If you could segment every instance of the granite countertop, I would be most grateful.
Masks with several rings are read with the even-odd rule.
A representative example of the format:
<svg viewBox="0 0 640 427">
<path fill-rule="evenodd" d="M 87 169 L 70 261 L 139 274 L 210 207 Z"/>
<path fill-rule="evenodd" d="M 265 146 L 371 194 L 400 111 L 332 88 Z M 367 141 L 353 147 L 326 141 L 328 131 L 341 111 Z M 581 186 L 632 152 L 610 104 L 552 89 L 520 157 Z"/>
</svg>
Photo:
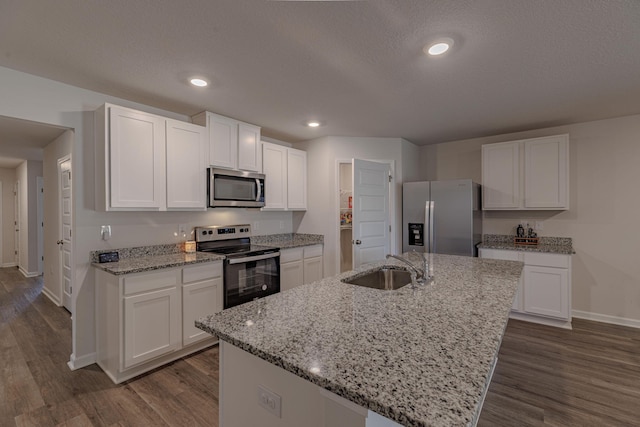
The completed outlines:
<svg viewBox="0 0 640 427">
<path fill-rule="evenodd" d="M 287 233 L 281 234 L 255 236 L 251 238 L 251 242 L 260 245 L 273 247 L 277 247 L 283 249 L 323 244 L 323 235 L 296 233 Z"/>
<path fill-rule="evenodd" d="M 572 244 L 572 238 L 556 237 L 539 237 L 539 245 L 514 245 L 514 236 L 508 235 L 484 235 L 482 243 L 478 245 L 478 248 L 488 249 L 511 250 L 531 252 L 535 252 L 570 255 L 575 253 Z"/>
<path fill-rule="evenodd" d="M 115 275 L 121 275 L 181 266 L 199 263 L 209 262 L 219 260 L 224 260 L 224 256 L 204 252 L 186 253 L 182 251 L 182 245 L 178 244 L 172 245 L 162 245 L 97 251 L 91 252 L 90 256 L 94 267 Z M 98 263 L 98 254 L 113 251 L 118 252 L 120 256 L 119 262 Z"/>
<path fill-rule="evenodd" d="M 478 415 L 483 391 L 488 385 L 523 265 L 519 262 L 430 254 L 430 269 L 435 278 L 431 283 L 415 289 L 409 286 L 393 291 L 384 291 L 341 283 L 341 279 L 370 271 L 383 265 L 403 265 L 391 259 L 242 305 L 199 319 L 196 326 L 246 351 L 353 402 L 406 426 L 444 426 L 472 424 Z"/>
</svg>

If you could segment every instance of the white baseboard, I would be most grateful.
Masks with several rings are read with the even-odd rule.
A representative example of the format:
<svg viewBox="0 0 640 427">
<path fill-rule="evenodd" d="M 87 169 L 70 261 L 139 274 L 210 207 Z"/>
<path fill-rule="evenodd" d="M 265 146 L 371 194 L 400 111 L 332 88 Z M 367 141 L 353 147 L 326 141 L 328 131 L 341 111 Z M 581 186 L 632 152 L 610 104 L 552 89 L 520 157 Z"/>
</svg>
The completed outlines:
<svg viewBox="0 0 640 427">
<path fill-rule="evenodd" d="M 46 296 L 55 304 L 59 307 L 62 306 L 62 301 L 57 297 L 49 290 L 45 287 L 42 288 L 42 293 Z"/>
<path fill-rule="evenodd" d="M 19 271 L 27 278 L 36 277 L 40 275 L 40 273 L 36 271 L 37 272 L 29 272 L 25 271 L 22 267 L 18 267 Z"/>
<path fill-rule="evenodd" d="M 513 319 L 521 320 L 544 325 L 557 327 L 565 329 L 572 329 L 571 320 L 566 320 L 550 318 L 544 316 L 540 316 L 524 313 L 511 311 L 509 317 Z"/>
<path fill-rule="evenodd" d="M 97 357 L 95 352 L 80 357 L 76 357 L 75 354 L 71 354 L 69 362 L 67 364 L 69 368 L 73 371 L 90 365 L 96 363 Z"/>
<path fill-rule="evenodd" d="M 577 310 L 573 310 L 572 313 L 573 317 L 589 320 L 629 327 L 640 328 L 640 320 L 626 318 L 601 314 L 582 311 Z"/>
<path fill-rule="evenodd" d="M 16 267 L 18 265 L 14 262 L 8 262 L 10 263 L 5 263 L 0 266 L 2 268 Z"/>
</svg>

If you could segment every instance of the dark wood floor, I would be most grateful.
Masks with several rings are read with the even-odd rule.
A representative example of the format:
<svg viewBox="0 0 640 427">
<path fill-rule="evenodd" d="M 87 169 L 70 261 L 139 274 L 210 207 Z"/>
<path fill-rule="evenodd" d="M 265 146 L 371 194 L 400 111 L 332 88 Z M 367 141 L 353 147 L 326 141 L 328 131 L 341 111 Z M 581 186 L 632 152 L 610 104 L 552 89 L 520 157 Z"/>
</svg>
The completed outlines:
<svg viewBox="0 0 640 427">
<path fill-rule="evenodd" d="M 0 426 L 217 426 L 218 360 L 217 346 L 120 385 L 114 385 L 96 365 L 71 372 L 66 365 L 71 351 L 71 322 L 68 312 L 56 306 L 41 293 L 41 278 L 26 279 L 14 268 L 0 269 Z M 569 331 L 510 320 L 501 348 L 498 363 L 479 422 L 479 426 L 640 426 L 640 330 L 574 319 L 574 331 Z"/>
</svg>

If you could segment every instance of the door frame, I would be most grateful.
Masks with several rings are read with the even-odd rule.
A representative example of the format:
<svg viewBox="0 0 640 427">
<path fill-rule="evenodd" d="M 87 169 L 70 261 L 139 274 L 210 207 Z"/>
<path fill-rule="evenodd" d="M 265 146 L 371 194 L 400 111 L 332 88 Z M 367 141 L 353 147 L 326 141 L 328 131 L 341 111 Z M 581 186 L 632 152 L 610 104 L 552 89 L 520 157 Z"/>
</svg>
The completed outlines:
<svg viewBox="0 0 640 427">
<path fill-rule="evenodd" d="M 44 201 L 43 197 L 44 185 L 44 181 L 42 176 L 37 176 L 36 179 L 37 203 L 37 246 L 38 268 L 38 275 L 42 275 L 44 271 L 44 231 L 43 227 L 44 217 Z"/>
<path fill-rule="evenodd" d="M 58 258 L 56 261 L 59 269 L 58 274 L 58 278 L 60 290 L 61 304 L 66 309 L 73 315 L 74 311 L 74 294 L 73 290 L 74 284 L 74 240 L 73 235 L 74 219 L 73 215 L 74 211 L 73 205 L 74 201 L 73 194 L 73 182 L 70 177 L 70 193 L 71 203 L 70 208 L 71 216 L 71 220 L 69 232 L 69 258 L 70 266 L 69 279 L 71 291 L 67 300 L 65 293 L 64 256 L 64 242 L 62 247 L 59 247 Z M 59 241 L 65 241 L 64 234 L 63 211 L 64 207 L 62 203 L 63 189 L 63 164 L 68 164 L 68 169 L 72 177 L 73 166 L 71 154 L 67 154 L 57 160 L 56 166 L 58 187 L 57 202 L 57 221 L 58 237 Z"/>
<path fill-rule="evenodd" d="M 395 161 L 386 159 L 360 159 L 363 160 L 385 164 L 389 164 L 392 177 L 389 187 L 389 223 L 391 226 L 391 231 L 388 236 L 389 242 L 390 253 L 395 254 L 397 250 L 396 243 L 396 237 L 398 229 L 396 222 L 395 203 L 396 191 L 395 187 L 399 182 L 396 175 L 395 168 Z M 336 274 L 340 273 L 340 193 L 340 165 L 345 163 L 352 164 L 353 157 L 348 159 L 343 158 L 335 160 L 334 205 L 333 211 L 335 220 L 334 224 L 334 235 L 336 236 L 335 249 L 335 256 Z"/>
</svg>

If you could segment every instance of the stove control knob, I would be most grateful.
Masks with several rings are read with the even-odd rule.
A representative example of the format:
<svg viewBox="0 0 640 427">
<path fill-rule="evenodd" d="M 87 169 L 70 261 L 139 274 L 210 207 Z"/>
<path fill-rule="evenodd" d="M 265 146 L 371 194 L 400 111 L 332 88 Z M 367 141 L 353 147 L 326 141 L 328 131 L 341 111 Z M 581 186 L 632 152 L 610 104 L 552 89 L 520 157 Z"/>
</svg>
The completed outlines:
<svg viewBox="0 0 640 427">
<path fill-rule="evenodd" d="M 262 285 L 262 290 L 265 291 L 267 290 L 267 285 L 265 284 Z"/>
<path fill-rule="evenodd" d="M 211 231 L 210 229 L 208 232 L 209 235 L 212 235 L 213 233 L 212 229 Z"/>
<path fill-rule="evenodd" d="M 202 235 L 206 235 L 207 233 L 206 229 L 205 231 L 204 229 L 202 232 Z"/>
</svg>

